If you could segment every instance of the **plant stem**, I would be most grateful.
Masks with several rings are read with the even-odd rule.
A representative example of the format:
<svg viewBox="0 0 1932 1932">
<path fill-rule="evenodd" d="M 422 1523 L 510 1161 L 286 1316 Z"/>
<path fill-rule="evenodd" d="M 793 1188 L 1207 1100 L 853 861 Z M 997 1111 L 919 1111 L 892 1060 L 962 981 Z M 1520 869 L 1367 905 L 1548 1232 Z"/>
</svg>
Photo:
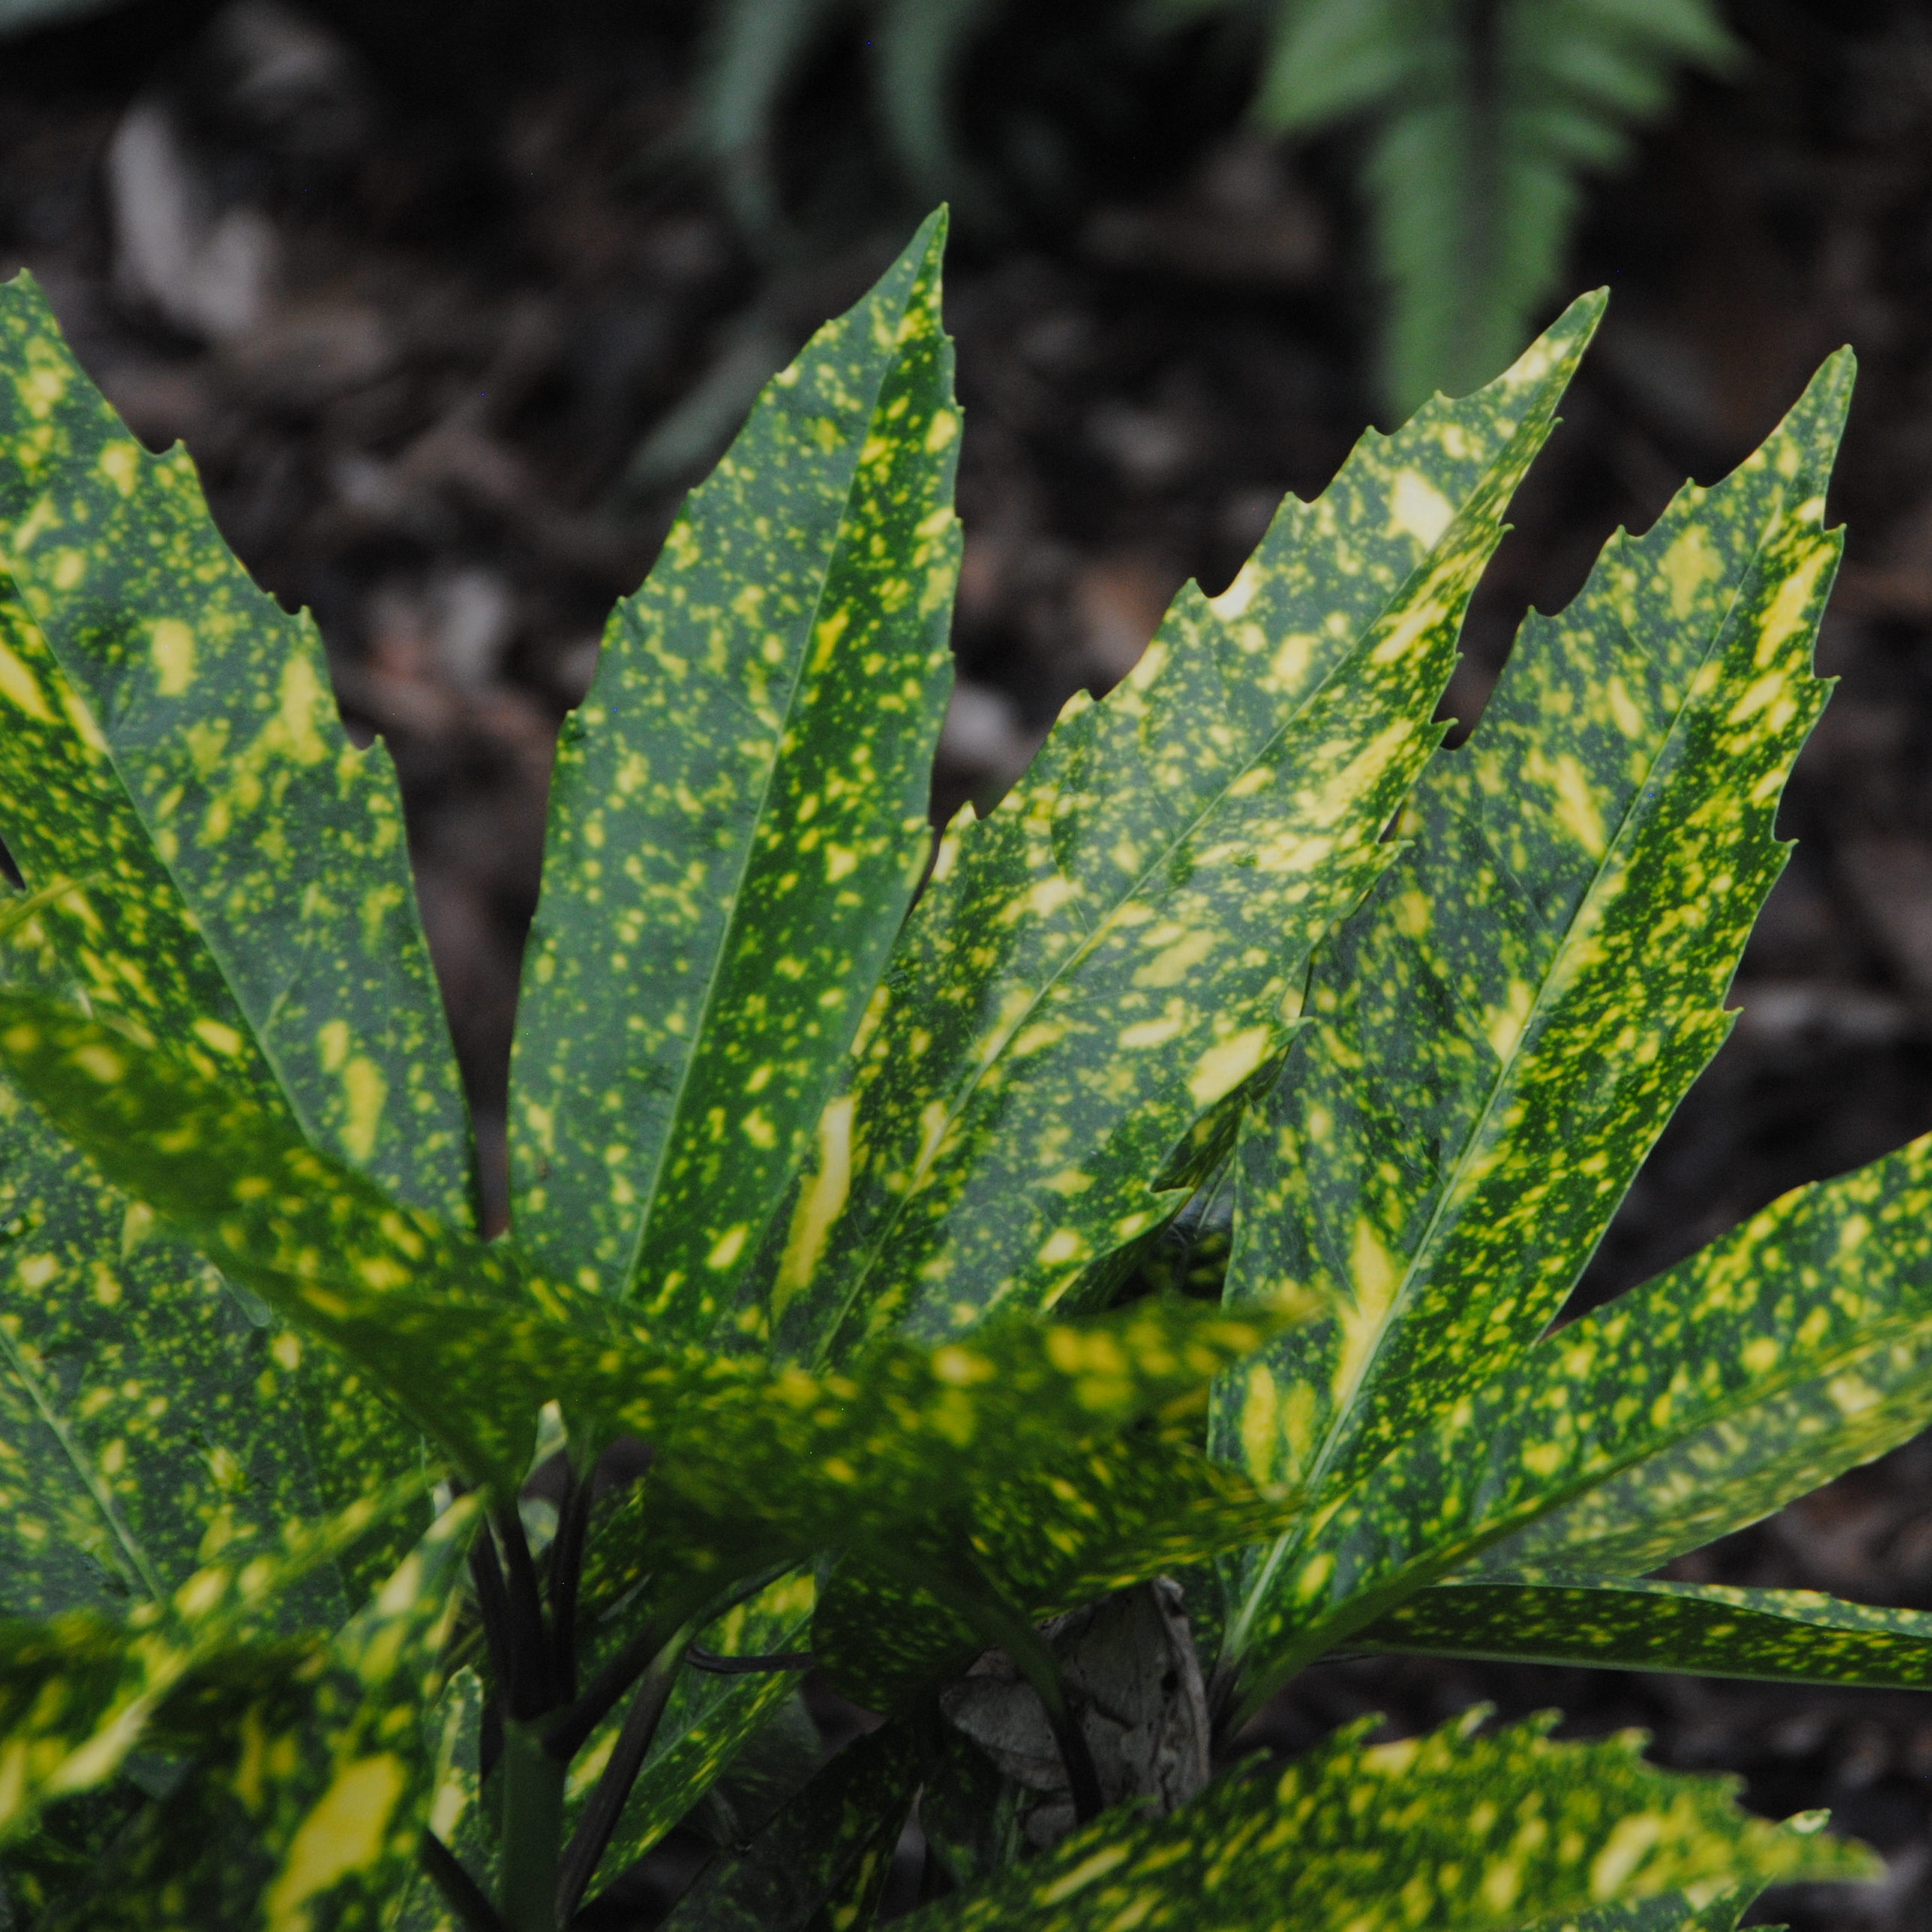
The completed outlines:
<svg viewBox="0 0 1932 1932">
<path fill-rule="evenodd" d="M 507 1690 L 510 1716 L 519 1719 L 536 1718 L 555 1703 L 551 1647 L 545 1624 L 540 1587 L 520 1518 L 513 1507 L 499 1512 L 495 1520 L 496 1538 L 504 1552 L 513 1675 Z"/>
<path fill-rule="evenodd" d="M 562 1858 L 555 1909 L 558 1926 L 569 1925 L 607 1847 L 652 1743 L 676 1681 L 686 1632 L 681 1630 L 658 1652 L 645 1672 L 609 1760 Z"/>
<path fill-rule="evenodd" d="M 592 1497 L 592 1471 L 573 1481 L 565 1499 L 550 1553 L 549 1588 L 555 1695 L 560 1702 L 573 1699 L 577 1693 L 576 1612 L 583 1554 Z"/>
<path fill-rule="evenodd" d="M 535 1725 L 511 1720 L 504 1726 L 500 1912 L 506 1932 L 558 1932 L 555 1905 L 567 1761 L 550 1753 Z"/>
</svg>

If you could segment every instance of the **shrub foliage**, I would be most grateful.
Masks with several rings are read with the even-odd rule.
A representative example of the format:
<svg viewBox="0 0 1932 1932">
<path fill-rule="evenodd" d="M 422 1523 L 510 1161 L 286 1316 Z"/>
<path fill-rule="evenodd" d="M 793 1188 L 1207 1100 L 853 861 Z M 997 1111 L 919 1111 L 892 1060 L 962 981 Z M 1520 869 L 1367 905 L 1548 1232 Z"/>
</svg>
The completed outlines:
<svg viewBox="0 0 1932 1932">
<path fill-rule="evenodd" d="M 1183 591 L 1138 668 L 1104 701 L 1076 698 L 1013 794 L 928 840 L 926 773 L 946 697 L 957 444 L 932 221 L 874 290 L 777 378 L 610 629 L 594 688 L 564 730 L 513 1070 L 511 1233 L 477 1228 L 469 1129 L 412 898 L 391 766 L 340 730 L 314 629 L 256 591 L 219 541 L 185 456 L 146 453 L 105 408 L 25 278 L 0 293 L 0 829 L 23 881 L 0 913 L 0 1867 L 15 1927 L 547 1932 L 620 1910 L 627 1873 L 680 1825 L 716 1849 L 667 1921 L 679 1932 L 868 1924 L 916 1801 L 928 1841 L 925 1927 L 1729 1929 L 1765 1883 L 1864 1873 L 1856 1847 L 1738 1810 L 1726 1783 L 1651 1768 L 1630 1738 L 1585 1745 L 1472 1721 L 1393 1744 L 1353 1730 L 1285 1765 L 1240 1756 L 1243 1723 L 1301 1667 L 1335 1651 L 1410 1650 L 1872 1685 L 1932 1682 L 1932 1621 L 1819 1597 L 1646 1581 L 1660 1565 L 1906 1437 L 1932 1416 L 1932 1144 L 1792 1196 L 1647 1287 L 1566 1324 L 1563 1302 L 1669 1113 L 1726 1034 L 1729 978 L 1783 853 L 1771 829 L 1782 783 L 1823 698 L 1810 647 L 1837 554 L 1822 498 L 1850 374 L 1835 358 L 1758 455 L 1607 552 L 1569 611 L 1532 621 L 1472 742 L 1445 752 L 1435 719 L 1463 613 L 1597 314 L 1586 300 L 1488 388 L 1364 441 L 1317 502 L 1291 501 L 1226 592 Z M 797 1693 L 811 1666 L 884 1721 L 826 1759 Z"/>
</svg>

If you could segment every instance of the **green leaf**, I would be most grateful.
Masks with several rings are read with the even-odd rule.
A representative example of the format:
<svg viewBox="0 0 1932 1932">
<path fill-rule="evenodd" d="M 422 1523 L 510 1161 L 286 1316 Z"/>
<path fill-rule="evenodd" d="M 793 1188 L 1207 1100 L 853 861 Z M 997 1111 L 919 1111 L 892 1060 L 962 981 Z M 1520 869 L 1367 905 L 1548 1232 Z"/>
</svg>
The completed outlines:
<svg viewBox="0 0 1932 1932">
<path fill-rule="evenodd" d="M 477 1479 L 513 1494 L 525 1473 L 537 1410 L 552 1392 L 532 1338 L 561 1326 L 526 1294 L 512 1253 L 393 1202 L 373 1182 L 317 1150 L 246 1085 L 228 1084 L 225 1058 L 198 1043 L 176 1043 L 171 1052 L 38 995 L 0 988 L 0 1065 L 118 1188 L 154 1210 L 230 1277 L 344 1351 Z"/>
<path fill-rule="evenodd" d="M 258 1687 L 227 1717 L 221 1736 L 173 1793 L 152 1804 L 125 1837 L 95 1888 L 56 1924 L 95 1932 L 375 1932 L 403 1899 L 416 1866 L 418 1842 L 439 1783 L 438 1753 L 426 1733 L 422 1714 L 441 1690 L 441 1660 L 477 1506 L 467 1498 L 446 1512 L 366 1608 L 331 1640 Z"/>
<path fill-rule="evenodd" d="M 644 1855 L 688 1815 L 731 1766 L 738 1753 L 796 1690 L 803 1673 L 776 1671 L 735 1676 L 704 1672 L 688 1665 L 681 1673 L 635 1786 L 595 1875 L 609 1882 Z M 724 1657 L 763 1656 L 798 1651 L 808 1630 L 816 1595 L 815 1578 L 808 1571 L 781 1578 L 701 1631 L 698 1641 L 708 1651 Z M 572 1765 L 567 1795 L 574 1805 L 585 1801 L 615 1741 L 623 1714 L 617 1712 Z"/>
<path fill-rule="evenodd" d="M 1100 1596 L 1256 1541 L 1299 1513 L 1299 1498 L 1267 1496 L 1172 1436 L 1136 1431 L 1075 1455 L 1044 1449 L 1017 1467 L 990 1471 L 955 1516 L 934 1513 L 887 1544 L 841 1563 L 824 1591 L 812 1624 L 811 1651 L 841 1690 L 868 1709 L 903 1710 L 986 1648 L 992 1638 L 964 1605 L 988 1592 L 1030 1622 L 1060 1615 Z"/>
<path fill-rule="evenodd" d="M 452 1673 L 425 1719 L 434 1749 L 424 1825 L 468 1867 L 487 1897 L 495 1892 L 495 1840 L 484 1812 L 481 1733 L 487 1693 L 476 1670 L 465 1666 Z M 400 1888 L 401 1900 L 385 1922 L 401 1932 L 466 1932 L 428 1871 L 419 1867 Z"/>
<path fill-rule="evenodd" d="M 1645 538 L 1614 540 L 1577 601 L 1558 618 L 1533 618 L 1470 745 L 1442 757 L 1416 793 L 1416 847 L 1317 961 L 1308 1004 L 1314 1020 L 1240 1147 L 1231 1296 L 1297 1284 L 1332 1297 L 1336 1315 L 1279 1343 L 1225 1393 L 1216 1445 L 1265 1480 L 1306 1483 L 1319 1512 L 1406 1439 L 1506 1369 L 1554 1317 L 1656 1135 L 1733 1022 L 1722 1003 L 1756 909 L 1785 861 L 1771 823 L 1783 780 L 1825 694 L 1810 670 L 1810 643 L 1840 546 L 1822 527 L 1825 480 L 1849 390 L 1849 360 L 1834 357 L 1765 448 L 1714 490 L 1687 489 Z M 1260 1554 L 1249 1566 L 1230 1638 L 1238 1651 L 1280 1641 L 1298 1575 L 1332 1566 L 1328 1541 Z"/>
<path fill-rule="evenodd" d="M 408 1201 L 464 1220 L 471 1214 L 470 1142 L 464 1101 L 410 883 L 399 799 L 387 753 L 354 748 L 338 724 L 318 635 L 254 585 L 216 531 L 185 452 L 153 458 L 125 432 L 71 355 L 35 284 L 22 275 L 0 291 L 0 835 L 31 889 L 68 878 L 76 892 L 41 911 L 41 925 L 98 1013 L 122 1018 L 159 1037 L 197 1038 L 266 1104 L 285 1106 L 306 1139 L 369 1172 Z"/>
<path fill-rule="evenodd" d="M 374 1494 L 319 1525 L 286 1524 L 275 1554 L 253 1554 L 239 1563 L 212 1562 L 194 1573 L 164 1600 L 140 1602 L 119 1622 L 82 1610 L 43 1621 L 14 1621 L 0 1625 L 0 1842 L 26 1834 L 47 1804 L 104 1785 L 149 1734 L 194 1735 L 197 1705 L 211 1694 L 218 1705 L 236 1681 L 251 1687 L 264 1670 L 281 1676 L 303 1660 L 305 1644 L 267 1642 L 289 1587 L 367 1534 L 371 1527 L 413 1499 L 413 1484 Z"/>
<path fill-rule="evenodd" d="M 206 1262 L 155 1227 L 152 1214 L 113 1192 L 11 1091 L 0 1094 L 0 1614 L 32 1618 L 83 1607 L 113 1612 L 138 1599 L 161 1600 L 217 1554 L 233 1563 L 278 1548 L 283 1525 L 345 1507 L 356 1491 L 405 1473 L 421 1459 L 418 1438 L 321 1352 L 251 1318 Z M 402 1520 L 348 1566 L 318 1568 L 286 1604 L 290 1623 L 339 1624 L 374 1581 L 372 1565 L 387 1571 L 419 1530 Z"/>
<path fill-rule="evenodd" d="M 1932 1615 L 1847 1603 L 1818 1593 L 1605 1579 L 1548 1584 L 1461 1583 L 1422 1590 L 1356 1635 L 1350 1647 L 1795 1682 L 1915 1689 L 1932 1688 Z"/>
<path fill-rule="evenodd" d="M 987 820 L 955 822 L 866 1022 L 852 1084 L 821 1120 L 817 1169 L 802 1193 L 772 1292 L 785 1352 L 836 1360 L 889 1328 L 944 1334 L 1001 1305 L 1049 1308 L 1171 1213 L 1214 1162 L 1188 1139 L 1218 1107 L 1222 1120 L 1271 1070 L 1292 1029 L 1310 948 L 1394 856 L 1382 834 L 1440 732 L 1429 717 L 1447 676 L 1465 600 L 1500 534 L 1503 507 L 1549 428 L 1555 403 L 1599 312 L 1595 300 L 1578 305 L 1506 378 L 1460 408 L 1429 411 L 1395 438 L 1368 438 L 1319 504 L 1286 505 L 1259 551 L 1218 599 L 1186 590 L 1137 668 L 1102 704 L 1076 698 L 1028 774 Z"/>
<path fill-rule="evenodd" d="M 1171 1419 L 1200 1405 L 1210 1377 L 1250 1352 L 1293 1313 L 1288 1304 L 1231 1315 L 1202 1304 L 1149 1300 L 1094 1323 L 1045 1325 L 1019 1317 L 934 1350 L 904 1343 L 874 1349 L 849 1374 L 817 1377 L 694 1349 L 668 1350 L 609 1307 L 521 1277 L 513 1245 L 483 1243 L 387 1200 L 373 1184 L 287 1134 L 245 1093 L 226 1089 L 218 1065 L 194 1048 L 168 1053 L 38 995 L 0 989 L 0 1064 L 115 1181 L 188 1233 L 225 1271 L 343 1350 L 475 1479 L 510 1496 L 523 1477 L 539 1408 L 557 1398 L 589 1442 L 629 1431 L 656 1447 L 645 1571 L 680 1575 L 696 1597 L 763 1565 L 834 1545 L 890 1544 L 929 1518 L 949 1515 L 1017 1456 L 1067 1456 L 1149 1417 Z"/>
<path fill-rule="evenodd" d="M 976 1891 L 931 1906 L 911 1922 L 919 1932 L 1100 1929 L 1127 1921 L 1152 1932 L 1209 1924 L 1307 1932 L 1373 1932 L 1424 1924 L 1464 1932 L 1500 1932 L 1572 1914 L 1581 1927 L 1591 1909 L 1684 1890 L 1792 1878 L 1870 1876 L 1877 1865 L 1860 1847 L 1816 1836 L 1818 1816 L 1774 1826 L 1737 1809 L 1732 1780 L 1684 1777 L 1643 1764 L 1636 1733 L 1587 1744 L 1551 1742 L 1548 1717 L 1485 1736 L 1472 1735 L 1470 1718 L 1422 1738 L 1373 1746 L 1363 1741 L 1376 1719 L 1356 1725 L 1283 1770 L 1228 1774 L 1167 1819 L 1140 1822 L 1109 1816 Z"/>
<path fill-rule="evenodd" d="M 1888 1378 L 1896 1375 L 1915 1414 L 1932 1311 L 1932 1136 L 1849 1176 L 1794 1191 L 1690 1261 L 1548 1337 L 1512 1370 L 1476 1389 L 1333 1509 L 1295 1576 L 1298 1602 L 1283 1591 L 1266 1605 L 1280 1635 L 1253 1645 L 1250 1702 L 1296 1660 L 1338 1644 L 1425 1585 L 1496 1566 L 1515 1580 L 1576 1575 L 1608 1553 L 1657 1562 L 1843 1467 L 1873 1440 L 1870 1418 L 1888 1411 Z M 1545 1520 L 1560 1527 L 1540 1544 L 1534 1527 Z M 1895 1410 L 1879 1442 L 1903 1427 Z"/>
<path fill-rule="evenodd" d="M 1707 1428 L 1670 1438 L 1663 1446 L 1481 1551 L 1465 1573 L 1532 1581 L 1563 1576 L 1639 1575 L 1760 1519 L 1853 1467 L 1872 1461 L 1917 1435 L 1932 1419 L 1932 1332 L 1925 1332 L 1922 1313 L 1919 1333 L 1837 1356 L 1829 1371 L 1740 1404 Z M 1922 1308 L 1918 1272 L 1908 1264 L 1897 1274 L 1907 1311 Z M 1895 1331 L 1897 1323 L 1883 1321 L 1879 1332 Z"/>
<path fill-rule="evenodd" d="M 560 1279 L 630 1300 L 666 1336 L 703 1337 L 733 1310 L 733 1291 L 792 1180 L 928 856 L 928 769 L 951 682 L 947 628 L 959 541 L 950 498 L 959 424 L 937 304 L 943 216 L 934 215 L 867 299 L 823 330 L 773 383 L 711 479 L 693 494 L 646 587 L 613 616 L 595 684 L 560 745 L 540 898 L 521 998 L 511 1111 L 517 1232 L 541 1265 Z"/>
<path fill-rule="evenodd" d="M 818 1911 L 865 1866 L 888 1830 L 895 1839 L 925 1769 L 936 1756 L 942 1741 L 936 1720 L 897 1720 L 855 1741 L 832 1759 L 742 1852 L 719 1860 L 706 1870 L 663 1923 L 664 1932 L 802 1932 Z"/>
</svg>

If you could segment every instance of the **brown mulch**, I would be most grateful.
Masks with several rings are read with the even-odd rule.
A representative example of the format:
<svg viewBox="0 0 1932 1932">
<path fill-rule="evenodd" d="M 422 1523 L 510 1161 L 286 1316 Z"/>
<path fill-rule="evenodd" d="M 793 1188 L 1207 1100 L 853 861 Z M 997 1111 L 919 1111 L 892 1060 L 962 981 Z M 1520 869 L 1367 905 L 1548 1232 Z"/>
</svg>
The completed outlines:
<svg viewBox="0 0 1932 1932">
<path fill-rule="evenodd" d="M 0 269 L 33 268 L 107 393 L 146 441 L 188 443 L 231 541 L 265 585 L 320 618 L 348 718 L 384 734 L 402 772 L 425 913 L 480 1124 L 501 1130 L 517 956 L 536 891 L 547 766 L 557 720 L 584 691 L 610 601 L 636 586 L 676 506 L 766 372 L 870 278 L 904 229 L 884 195 L 821 245 L 751 246 L 674 141 L 689 95 L 689 9 L 612 4 L 466 8 L 459 36 L 405 6 L 160 1 L 0 50 Z M 1850 548 L 1820 655 L 1841 686 L 1793 781 L 1782 823 L 1800 842 L 1744 962 L 1738 1029 L 1660 1143 L 1604 1246 L 1589 1292 L 1628 1286 L 1794 1183 L 1856 1165 L 1932 1124 L 1932 22 L 1912 5 L 1740 0 L 1733 13 L 1756 57 L 1744 85 L 1693 88 L 1631 176 L 1596 194 L 1572 281 L 1612 284 L 1612 314 L 1475 613 L 1451 711 L 1474 715 L 1524 607 L 1560 604 L 1615 525 L 1648 523 L 1684 475 L 1714 480 L 1764 435 L 1825 351 L 1852 340 L 1864 371 L 1834 499 Z M 1337 151 L 1289 158 L 1201 122 L 1126 151 L 1114 179 L 957 248 L 948 296 L 968 422 L 960 496 L 969 537 L 956 638 L 964 683 L 943 744 L 939 802 L 998 795 L 1070 691 L 1118 679 L 1186 576 L 1224 582 L 1285 489 L 1317 490 L 1371 413 L 1360 242 Z M 1512 1711 L 1560 1705 L 1584 1727 L 1645 1723 L 1670 1762 L 1735 1769 L 1768 1810 L 1827 1803 L 1892 1860 L 1885 1888 L 1780 1903 L 1807 1932 L 1920 1927 L 1932 1915 L 1932 1702 L 1630 1676 L 1381 1661 L 1312 1672 L 1273 1720 L 1285 1744 L 1368 1708 L 1419 1723 L 1483 1696 Z M 1709 1575 L 1932 1608 L 1932 1445 L 1918 1443 L 1714 1552 Z"/>
</svg>

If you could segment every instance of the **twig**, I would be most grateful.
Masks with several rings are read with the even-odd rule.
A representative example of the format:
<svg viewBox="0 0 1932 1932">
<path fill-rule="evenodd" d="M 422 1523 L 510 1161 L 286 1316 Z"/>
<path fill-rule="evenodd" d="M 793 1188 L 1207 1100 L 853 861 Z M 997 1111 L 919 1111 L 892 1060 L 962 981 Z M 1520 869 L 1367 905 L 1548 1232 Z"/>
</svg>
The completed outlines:
<svg viewBox="0 0 1932 1932">
<path fill-rule="evenodd" d="M 507 1572 L 507 1605 L 513 1648 L 513 1674 L 508 1689 L 512 1717 L 526 1720 L 540 1716 L 555 1702 L 551 1651 L 537 1575 L 519 1517 L 513 1506 L 500 1512 L 494 1519 L 497 1540 L 502 1548 Z"/>
<path fill-rule="evenodd" d="M 573 1699 L 576 1693 L 578 1668 L 576 1625 L 583 1554 L 591 1500 L 591 1476 L 589 1473 L 573 1482 L 566 1497 L 550 1553 L 549 1585 L 555 1695 L 562 1701 Z"/>
<path fill-rule="evenodd" d="M 816 1660 L 811 1652 L 784 1652 L 755 1656 L 726 1656 L 716 1654 L 693 1643 L 686 1648 L 685 1660 L 697 1669 L 712 1674 L 733 1675 L 811 1670 Z"/>
</svg>

